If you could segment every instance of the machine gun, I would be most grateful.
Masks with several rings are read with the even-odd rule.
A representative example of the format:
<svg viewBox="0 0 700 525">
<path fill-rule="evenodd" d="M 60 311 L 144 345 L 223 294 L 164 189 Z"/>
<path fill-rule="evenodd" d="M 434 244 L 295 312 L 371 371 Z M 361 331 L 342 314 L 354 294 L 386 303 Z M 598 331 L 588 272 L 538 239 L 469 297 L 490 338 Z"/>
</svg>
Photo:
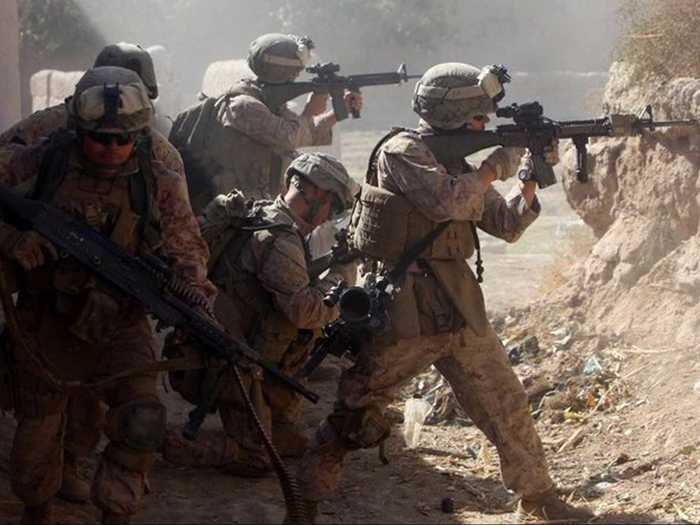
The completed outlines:
<svg viewBox="0 0 700 525">
<path fill-rule="evenodd" d="M 191 336 L 205 352 L 234 365 L 241 359 L 255 364 L 314 403 L 320 399 L 317 395 L 260 358 L 259 353 L 245 343 L 230 336 L 196 308 L 198 297 L 175 276 L 164 262 L 155 256 L 139 257 L 130 255 L 120 246 L 101 235 L 89 226 L 42 202 L 22 198 L 6 187 L 0 186 L 0 206 L 10 214 L 10 220 L 27 229 L 33 229 L 56 245 L 62 257 L 71 256 L 122 293 L 143 306 L 164 325 L 179 329 Z"/>
<path fill-rule="evenodd" d="M 269 83 L 262 83 L 262 87 L 269 105 L 278 106 L 309 92 L 330 94 L 332 101 L 333 109 L 338 120 L 347 119 L 348 113 L 344 101 L 344 91 L 348 90 L 354 93 L 359 93 L 362 87 L 395 84 L 400 84 L 414 78 L 420 78 L 421 75 L 407 75 L 406 64 L 401 64 L 395 72 L 360 74 L 345 76 L 337 75 L 341 67 L 337 64 L 329 62 L 321 63 L 306 68 L 307 72 L 315 75 L 311 80 L 307 81 L 281 83 L 277 84 Z M 353 118 L 360 118 L 360 112 L 353 109 L 352 114 Z"/>
<path fill-rule="evenodd" d="M 532 154 L 534 169 L 532 177 L 541 189 L 557 182 L 553 170 L 544 160 L 544 149 L 555 139 L 572 139 L 577 151 L 577 162 L 576 175 L 578 182 L 588 182 L 587 155 L 587 145 L 590 137 L 615 137 L 636 135 L 645 129 L 651 131 L 660 127 L 683 126 L 696 126 L 700 123 L 697 119 L 681 120 L 654 121 L 650 104 L 639 115 L 627 114 L 612 114 L 601 118 L 586 120 L 556 121 L 543 116 L 543 109 L 538 101 L 522 104 L 514 104 L 496 110 L 496 116 L 513 120 L 514 124 L 498 125 L 495 130 L 477 131 L 462 129 L 423 134 L 422 138 L 441 164 L 454 162 L 483 149 L 495 146 L 518 147 L 527 147 Z M 529 178 L 523 173 L 522 180 Z"/>
</svg>

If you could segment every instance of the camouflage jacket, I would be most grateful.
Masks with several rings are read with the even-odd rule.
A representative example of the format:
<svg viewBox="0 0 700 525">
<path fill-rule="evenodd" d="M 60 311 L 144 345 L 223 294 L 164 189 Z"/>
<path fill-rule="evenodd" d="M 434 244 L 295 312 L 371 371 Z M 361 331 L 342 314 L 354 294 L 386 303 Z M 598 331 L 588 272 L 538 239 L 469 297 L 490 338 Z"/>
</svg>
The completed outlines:
<svg viewBox="0 0 700 525">
<path fill-rule="evenodd" d="M 539 214 L 540 205 L 537 199 L 529 207 L 516 186 L 506 199 L 491 186 L 485 187 L 468 165 L 443 166 L 439 164 L 428 147 L 414 133 L 402 132 L 387 141 L 381 148 L 377 160 L 377 182 L 380 187 L 407 199 L 417 212 L 432 223 L 454 221 L 433 244 L 433 253 L 443 245 L 443 254 L 426 258 L 431 271 L 427 274 L 415 264 L 409 271 L 409 282 L 403 286 L 391 306 L 390 311 L 396 338 L 403 339 L 455 330 L 466 322 L 475 333 L 482 335 L 487 331 L 488 324 L 482 292 L 476 278 L 464 259 L 473 253 L 476 240 L 469 224 L 473 223 L 480 229 L 509 242 L 516 241 Z M 447 258 L 444 252 L 453 254 Z"/>
<path fill-rule="evenodd" d="M 64 105 L 60 104 L 33 113 L 29 116 L 0 134 L 0 148 L 11 142 L 28 145 L 38 142 L 42 137 L 46 137 L 56 130 L 67 125 L 67 113 Z M 183 162 L 179 153 L 159 131 L 151 130 L 153 159 L 161 162 L 167 170 L 172 171 L 183 177 L 185 173 Z"/>
<path fill-rule="evenodd" d="M 326 145 L 332 143 L 332 128 L 327 125 L 317 125 L 314 119 L 298 115 L 285 107 L 275 114 L 262 102 L 250 95 L 240 94 L 232 97 L 222 97 L 216 104 L 216 125 L 208 132 L 207 147 L 201 151 L 191 152 L 194 159 L 214 182 L 218 193 L 226 193 L 235 188 L 241 190 L 246 196 L 257 199 L 269 198 L 280 193 L 283 186 L 282 175 L 293 158 L 297 156 L 296 147 Z"/>
<path fill-rule="evenodd" d="M 154 216 L 158 222 L 163 251 L 172 260 L 171 267 L 185 282 L 211 300 L 215 295 L 216 289 L 206 276 L 209 253 L 208 248 L 201 236 L 198 224 L 191 210 L 184 176 L 167 169 L 163 163 L 152 160 Z M 108 202 L 109 196 L 121 187 L 128 189 L 127 176 L 138 170 L 138 165 L 133 158 L 118 174 L 109 179 L 109 190 L 104 192 L 98 191 L 98 185 L 106 183 L 107 179 L 100 180 L 99 175 L 89 175 L 73 145 L 71 151 L 64 181 L 58 188 L 54 203 L 65 211 L 81 218 L 98 229 L 113 216 L 118 216 L 124 209 L 115 208 L 115 201 Z M 27 189 L 31 188 L 39 173 L 41 162 L 49 147 L 49 141 L 42 140 L 30 146 L 14 143 L 8 144 L 0 150 L 0 184 Z M 0 245 L 5 245 L 5 251 L 14 234 L 12 226 L 0 222 Z M 86 187 L 77 182 L 81 178 L 90 181 Z"/>
<path fill-rule="evenodd" d="M 268 222 L 285 224 L 285 227 L 255 232 L 242 247 L 233 247 L 225 251 L 211 274 L 211 278 L 221 289 L 221 295 L 226 294 L 235 304 L 236 314 L 218 315 L 222 320 L 240 316 L 237 329 L 248 335 L 259 319 L 275 318 L 276 327 L 269 327 L 280 335 L 280 324 L 287 324 L 292 337 L 298 329 L 317 329 L 338 316 L 337 308 L 329 308 L 322 303 L 323 298 L 331 287 L 341 280 L 343 276 L 332 272 L 321 280 L 311 282 L 308 272 L 308 254 L 304 239 L 313 228 L 290 209 L 280 195 L 276 200 L 263 208 L 263 216 Z"/>
</svg>

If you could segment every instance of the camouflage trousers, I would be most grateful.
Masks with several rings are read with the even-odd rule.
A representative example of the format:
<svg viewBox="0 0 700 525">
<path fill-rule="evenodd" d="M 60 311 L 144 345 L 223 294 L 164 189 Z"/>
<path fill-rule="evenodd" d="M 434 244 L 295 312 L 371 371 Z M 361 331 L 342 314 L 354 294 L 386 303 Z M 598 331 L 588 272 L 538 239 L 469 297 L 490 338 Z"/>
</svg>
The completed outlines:
<svg viewBox="0 0 700 525">
<path fill-rule="evenodd" d="M 349 451 L 376 446 L 389 435 L 390 426 L 383 416 L 384 409 L 395 397 L 400 386 L 433 364 L 450 384 L 460 405 L 477 426 L 497 448 L 500 459 L 502 477 L 506 487 L 524 496 L 543 493 L 553 487 L 542 446 L 534 425 L 524 388 L 511 368 L 502 344 L 490 326 L 485 337 L 479 337 L 467 327 L 455 333 L 402 340 L 392 345 L 376 345 L 361 354 L 356 364 L 341 375 L 336 404 L 333 411 L 321 425 L 302 460 L 298 473 L 304 499 L 318 501 L 334 496 L 341 474 L 344 459 Z"/>
<path fill-rule="evenodd" d="M 146 373 L 117 380 L 107 385 L 93 396 L 88 395 L 69 399 L 65 391 L 58 390 L 37 373 L 28 357 L 16 352 L 17 368 L 16 416 L 18 423 L 11 454 L 11 483 L 13 491 L 28 506 L 38 506 L 50 501 L 61 488 L 65 447 L 70 454 L 84 455 L 95 447 L 100 427 L 75 418 L 88 416 L 103 400 L 109 407 L 104 423 L 104 430 L 110 442 L 102 454 L 92 485 L 92 501 L 102 510 L 121 515 L 132 515 L 140 508 L 147 485 L 147 474 L 156 458 L 155 453 L 165 425 L 165 413 L 157 394 L 156 373 Z M 21 312 L 25 325 L 36 327 L 38 349 L 62 379 L 91 382 L 127 370 L 150 364 L 156 359 L 157 346 L 146 318 L 142 314 L 131 317 L 118 325 L 107 342 L 91 345 L 78 341 L 67 329 L 65 320 L 37 304 Z M 72 435 L 72 442 L 66 442 L 67 435 Z"/>
<path fill-rule="evenodd" d="M 166 460 L 179 465 L 203 467 L 218 467 L 235 475 L 245 470 L 240 467 L 247 465 L 257 469 L 270 469 L 269 458 L 256 425 L 245 404 L 235 377 L 228 371 L 223 378 L 217 401 L 218 409 L 224 432 L 204 437 L 196 442 L 187 442 L 178 435 L 169 432 L 165 442 L 163 454 Z M 291 441 L 302 419 L 304 401 L 301 395 L 295 392 L 274 378 L 264 376 L 261 369 L 241 365 L 239 369 L 242 377 L 244 388 L 247 392 L 263 428 L 282 452 L 291 448 L 298 448 L 298 440 Z M 311 349 L 310 343 L 306 341 L 302 344 L 294 341 L 285 351 L 276 354 L 268 349 L 264 356 L 268 361 L 279 364 L 280 371 L 290 376 L 302 367 Z"/>
</svg>

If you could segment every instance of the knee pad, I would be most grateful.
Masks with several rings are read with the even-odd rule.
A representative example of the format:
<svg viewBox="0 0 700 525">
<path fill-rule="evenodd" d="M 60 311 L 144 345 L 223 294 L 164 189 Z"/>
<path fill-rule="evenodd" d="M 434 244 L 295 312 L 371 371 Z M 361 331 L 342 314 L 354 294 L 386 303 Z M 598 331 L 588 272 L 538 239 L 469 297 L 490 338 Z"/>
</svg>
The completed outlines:
<svg viewBox="0 0 700 525">
<path fill-rule="evenodd" d="M 159 401 L 151 400 L 135 400 L 115 408 L 114 421 L 108 434 L 112 441 L 123 444 L 129 448 L 139 452 L 155 452 L 160 448 L 164 439 L 166 430 L 166 409 Z"/>
</svg>

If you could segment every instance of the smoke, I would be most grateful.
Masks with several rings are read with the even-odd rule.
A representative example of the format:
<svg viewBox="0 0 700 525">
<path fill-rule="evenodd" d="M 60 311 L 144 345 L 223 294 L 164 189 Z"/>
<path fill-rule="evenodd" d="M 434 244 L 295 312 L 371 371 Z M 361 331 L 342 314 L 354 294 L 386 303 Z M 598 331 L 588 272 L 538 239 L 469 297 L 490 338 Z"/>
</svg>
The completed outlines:
<svg viewBox="0 0 700 525">
<path fill-rule="evenodd" d="M 537 99 L 543 104 L 548 115 L 554 118 L 579 118 L 591 112 L 585 101 L 604 85 L 614 43 L 618 35 L 616 12 L 619 1 L 595 0 L 572 2 L 565 0 L 477 0 L 386 0 L 379 2 L 368 0 L 262 0 L 255 2 L 239 0 L 124 0 L 117 2 L 102 0 L 77 0 L 86 14 L 106 40 L 135 42 L 145 46 L 160 45 L 165 47 L 172 67 L 171 83 L 183 108 L 195 102 L 207 65 L 213 61 L 244 57 L 250 41 L 263 32 L 291 32 L 313 36 L 319 58 L 341 63 L 343 73 L 394 71 L 400 62 L 407 63 L 409 73 L 420 73 L 433 64 L 448 61 L 458 61 L 481 65 L 491 63 L 504 64 L 517 73 L 508 87 L 506 103 Z M 343 124 L 348 129 L 383 129 L 393 125 L 410 125 L 416 122 L 410 108 L 412 85 L 369 88 L 365 91 L 366 112 L 362 119 Z"/>
</svg>

